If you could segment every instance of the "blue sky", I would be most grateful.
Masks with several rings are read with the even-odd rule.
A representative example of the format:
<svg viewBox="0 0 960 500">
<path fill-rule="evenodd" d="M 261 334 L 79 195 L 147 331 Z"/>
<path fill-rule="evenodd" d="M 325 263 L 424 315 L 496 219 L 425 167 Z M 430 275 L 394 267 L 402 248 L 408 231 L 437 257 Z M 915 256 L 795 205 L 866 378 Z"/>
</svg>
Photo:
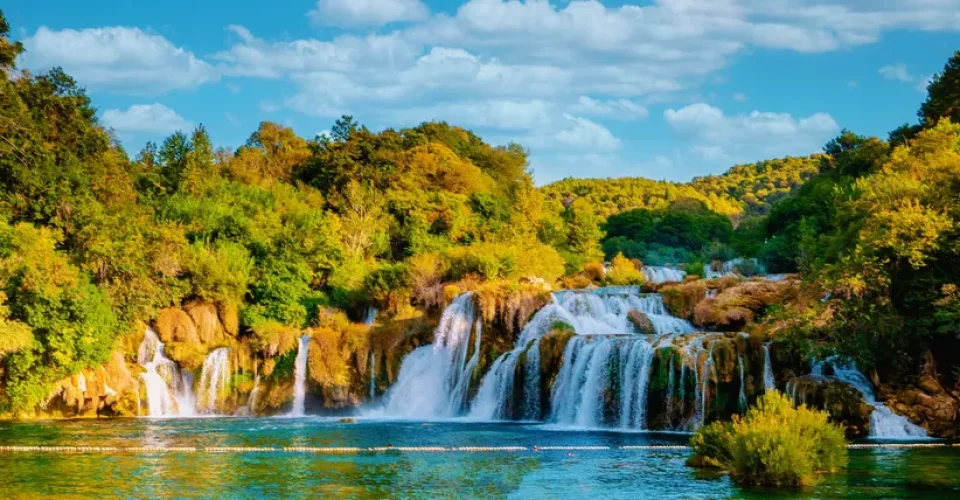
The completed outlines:
<svg viewBox="0 0 960 500">
<path fill-rule="evenodd" d="M 92 2 L 51 0 L 3 6 L 14 33 L 28 48 L 18 65 L 36 72 L 60 65 L 88 88 L 103 121 L 131 152 L 176 130 L 204 123 L 218 146 L 240 146 L 262 120 L 284 123 L 308 138 L 328 130 L 339 115 L 350 114 L 372 129 L 411 126 L 425 120 L 443 120 L 472 129 L 493 143 L 519 142 L 529 149 L 535 177 L 541 185 L 567 176 L 592 177 L 638 176 L 679 181 L 724 171 L 733 164 L 816 151 L 842 128 L 881 137 L 900 124 L 914 121 L 927 81 L 960 46 L 960 0 L 657 0 L 653 1 L 429 0 L 166 1 L 100 0 Z"/>
</svg>

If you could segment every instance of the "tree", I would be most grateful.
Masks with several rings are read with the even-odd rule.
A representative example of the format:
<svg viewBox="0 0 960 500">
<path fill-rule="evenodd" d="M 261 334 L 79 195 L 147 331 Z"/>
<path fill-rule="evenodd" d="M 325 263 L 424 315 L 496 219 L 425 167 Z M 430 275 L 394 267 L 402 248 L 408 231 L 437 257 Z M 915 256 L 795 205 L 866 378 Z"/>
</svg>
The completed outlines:
<svg viewBox="0 0 960 500">
<path fill-rule="evenodd" d="M 927 88 L 928 94 L 927 100 L 923 103 L 918 113 L 922 128 L 934 127 L 941 118 L 948 118 L 954 123 L 960 123 L 960 49 L 947 62 L 942 72 L 934 76 Z"/>
</svg>

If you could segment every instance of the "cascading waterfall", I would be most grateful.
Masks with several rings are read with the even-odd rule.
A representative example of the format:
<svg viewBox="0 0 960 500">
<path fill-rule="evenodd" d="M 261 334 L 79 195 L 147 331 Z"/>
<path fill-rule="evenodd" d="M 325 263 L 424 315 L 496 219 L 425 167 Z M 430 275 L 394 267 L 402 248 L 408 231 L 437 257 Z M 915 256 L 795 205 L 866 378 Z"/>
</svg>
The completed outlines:
<svg viewBox="0 0 960 500">
<path fill-rule="evenodd" d="M 776 384 L 772 366 L 769 348 L 769 344 L 764 344 L 763 350 L 764 352 L 764 370 L 763 374 L 764 390 L 768 391 L 776 388 Z"/>
<path fill-rule="evenodd" d="M 200 392 L 199 408 L 204 414 L 215 414 L 217 410 L 217 403 L 226 397 L 230 373 L 229 364 L 230 348 L 223 347 L 212 351 L 206 358 L 202 367 L 200 381 Z"/>
<path fill-rule="evenodd" d="M 725 262 L 720 266 L 720 270 L 715 270 L 711 264 L 704 265 L 704 277 L 707 279 L 714 279 L 729 276 L 736 276 L 738 269 L 742 269 L 747 262 L 758 270 L 760 275 L 765 274 L 763 268 L 758 259 L 754 258 L 749 259 L 737 258 Z"/>
<path fill-rule="evenodd" d="M 687 272 L 669 267 L 653 266 L 643 266 L 642 272 L 647 282 L 650 283 L 658 284 L 670 282 L 683 282 Z"/>
<path fill-rule="evenodd" d="M 620 386 L 623 394 L 621 404 L 620 427 L 625 428 L 646 429 L 647 394 L 654 353 L 654 347 L 645 340 L 635 340 L 627 355 L 621 358 L 621 366 L 624 367 L 620 377 Z M 621 350 L 622 355 L 628 351 Z"/>
<path fill-rule="evenodd" d="M 138 351 L 138 362 L 146 371 L 139 377 L 146 389 L 147 403 L 147 416 L 154 417 L 185 417 L 194 415 L 195 401 L 192 387 L 194 382 L 190 373 L 184 373 L 177 364 L 165 356 L 164 346 L 153 329 L 148 328 Z M 142 414 L 142 410 L 138 410 L 138 414 Z"/>
<path fill-rule="evenodd" d="M 861 393 L 867 403 L 873 407 L 871 416 L 869 437 L 883 439 L 912 439 L 929 437 L 924 429 L 912 423 L 905 417 L 895 414 L 884 404 L 877 401 L 872 385 L 865 375 L 857 369 L 853 363 L 833 356 L 824 362 L 814 362 L 812 369 L 814 375 L 821 376 L 825 373 L 825 365 L 829 365 L 833 370 L 833 378 L 847 384 Z"/>
<path fill-rule="evenodd" d="M 376 378 L 377 374 L 376 369 L 376 353 L 371 351 L 369 358 L 369 397 L 372 401 L 376 396 Z"/>
<path fill-rule="evenodd" d="M 256 415 L 256 406 L 259 395 L 260 385 L 260 378 L 258 374 L 254 381 L 254 386 L 248 398 L 247 409 L 250 415 Z"/>
<path fill-rule="evenodd" d="M 526 420 L 539 420 L 541 417 L 541 396 L 540 385 L 541 381 L 540 372 L 540 355 L 539 340 L 535 340 L 526 351 L 525 382 L 524 391 L 525 401 L 523 418 Z"/>
<path fill-rule="evenodd" d="M 688 321 L 669 315 L 660 294 L 641 294 L 639 287 L 610 287 L 588 291 L 560 291 L 553 294 L 551 303 L 539 310 L 524 327 L 513 350 L 498 358 L 484 377 L 472 404 L 469 416 L 474 419 L 491 420 L 511 418 L 511 405 L 517 362 L 532 343 L 551 331 L 557 322 L 567 324 L 578 336 L 569 342 L 565 349 L 565 357 L 551 394 L 551 421 L 569 425 L 597 426 L 600 421 L 595 410 L 601 395 L 596 391 L 606 388 L 610 380 L 602 376 L 601 364 L 605 366 L 615 346 L 597 346 L 617 338 L 643 339 L 627 315 L 632 311 L 645 314 L 652 324 L 657 335 L 690 333 L 695 330 Z M 582 338 L 586 335 L 597 336 L 599 342 L 587 342 Z M 589 362 L 596 349 L 600 357 L 593 365 Z M 589 391 L 588 401 L 582 394 Z M 590 367 L 597 368 L 588 373 Z"/>
<path fill-rule="evenodd" d="M 746 389 L 744 368 L 743 357 L 738 357 L 739 370 L 740 380 L 740 388 L 738 398 L 738 407 L 741 412 L 747 408 L 748 401 L 747 403 Z"/>
<path fill-rule="evenodd" d="M 297 355 L 295 360 L 294 375 L 294 396 L 291 416 L 303 416 L 305 413 L 305 404 L 306 384 L 308 353 L 310 338 L 307 334 L 300 337 Z"/>
<path fill-rule="evenodd" d="M 372 401 L 376 396 L 376 380 L 377 374 L 376 355 L 374 351 L 371 351 L 369 357 L 368 372 L 369 380 L 369 397 Z M 364 325 L 371 326 L 376 322 L 376 318 L 379 313 L 379 309 L 372 307 L 367 309 L 364 320 Z"/>
<path fill-rule="evenodd" d="M 404 359 L 396 382 L 388 394 L 385 409 L 385 415 L 409 418 L 436 419 L 457 416 L 463 411 L 469 391 L 470 378 L 479 358 L 481 338 L 480 321 L 475 321 L 473 294 L 467 293 L 456 298 L 444 311 L 439 325 L 435 332 L 433 344 L 416 349 Z M 473 355 L 468 360 L 471 332 L 475 337 Z"/>
</svg>

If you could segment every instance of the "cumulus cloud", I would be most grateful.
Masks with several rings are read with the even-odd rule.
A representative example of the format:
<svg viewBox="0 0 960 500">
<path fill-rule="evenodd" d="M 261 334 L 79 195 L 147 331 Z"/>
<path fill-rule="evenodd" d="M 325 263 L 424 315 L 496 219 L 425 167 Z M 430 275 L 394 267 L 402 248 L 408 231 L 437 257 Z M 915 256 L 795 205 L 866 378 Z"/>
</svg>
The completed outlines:
<svg viewBox="0 0 960 500">
<path fill-rule="evenodd" d="M 309 12 L 309 16 L 316 24 L 330 26 L 346 27 L 369 26 L 381 26 L 395 22 L 423 20 L 429 16 L 429 8 L 419 0 L 318 0 L 316 8 Z"/>
<path fill-rule="evenodd" d="M 121 134 L 140 133 L 167 134 L 181 130 L 186 130 L 192 128 L 192 124 L 168 107 L 158 103 L 148 104 L 132 105 L 127 110 L 111 109 L 105 111 L 102 115 L 101 121 L 108 127 L 113 129 Z"/>
<path fill-rule="evenodd" d="M 24 67 L 44 71 L 52 67 L 61 66 L 84 85 L 97 89 L 107 89 L 139 93 L 161 93 L 181 89 L 191 89 L 220 77 L 213 66 L 198 58 L 191 52 L 175 45 L 162 36 L 145 32 L 138 28 L 122 27 L 112 27 L 77 30 L 68 29 L 56 31 L 41 26 L 35 34 L 25 39 Z"/>
<path fill-rule="evenodd" d="M 838 132 L 839 126 L 829 114 L 817 113 L 801 118 L 796 118 L 789 114 L 756 111 L 746 114 L 728 116 L 720 109 L 704 103 L 696 103 L 677 109 L 669 109 L 664 112 L 664 119 L 675 131 L 688 136 L 693 140 L 692 152 L 704 160 L 722 162 L 754 161 L 764 158 L 791 155 L 805 155 L 819 150 L 823 144 Z"/>
</svg>

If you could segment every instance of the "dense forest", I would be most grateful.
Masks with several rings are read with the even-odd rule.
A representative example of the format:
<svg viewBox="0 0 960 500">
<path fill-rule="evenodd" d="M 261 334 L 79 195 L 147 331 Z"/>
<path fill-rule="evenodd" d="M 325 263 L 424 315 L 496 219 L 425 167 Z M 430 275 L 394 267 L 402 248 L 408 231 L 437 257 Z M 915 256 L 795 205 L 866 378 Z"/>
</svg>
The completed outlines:
<svg viewBox="0 0 960 500">
<path fill-rule="evenodd" d="M 537 189 L 522 145 L 492 146 L 469 131 L 442 122 L 374 132 L 346 116 L 336 122 L 330 135 L 307 139 L 276 123 L 264 122 L 236 149 L 215 148 L 204 126 L 175 134 L 132 155 L 98 121 L 96 108 L 78 83 L 58 68 L 38 76 L 14 67 L 23 46 L 8 38 L 9 26 L 0 17 L 0 414 L 28 414 L 49 399 L 61 379 L 110 362 L 116 351 L 133 361 L 144 326 L 168 317 L 165 311 L 209 307 L 229 339 L 202 341 L 202 348 L 171 332 L 166 339 L 171 357 L 192 366 L 220 342 L 239 342 L 264 369 L 289 369 L 297 331 L 314 327 L 313 341 L 322 347 L 316 361 L 333 380 L 343 381 L 352 346 L 377 340 L 358 323 L 370 307 L 383 311 L 386 325 L 409 325 L 468 290 L 496 290 L 502 302 L 511 290 L 642 283 L 641 264 L 677 266 L 694 275 L 712 262 L 752 256 L 771 272 L 802 273 L 801 289 L 754 319 L 749 328 L 806 352 L 841 352 L 897 381 L 917 376 L 924 361 L 936 356 L 942 382 L 958 367 L 956 343 L 960 313 L 960 210 L 960 52 L 931 83 L 916 124 L 900 127 L 886 140 L 844 132 L 815 156 L 762 161 L 683 184 L 639 179 L 569 179 Z M 615 263 L 605 274 L 603 261 Z"/>
</svg>

